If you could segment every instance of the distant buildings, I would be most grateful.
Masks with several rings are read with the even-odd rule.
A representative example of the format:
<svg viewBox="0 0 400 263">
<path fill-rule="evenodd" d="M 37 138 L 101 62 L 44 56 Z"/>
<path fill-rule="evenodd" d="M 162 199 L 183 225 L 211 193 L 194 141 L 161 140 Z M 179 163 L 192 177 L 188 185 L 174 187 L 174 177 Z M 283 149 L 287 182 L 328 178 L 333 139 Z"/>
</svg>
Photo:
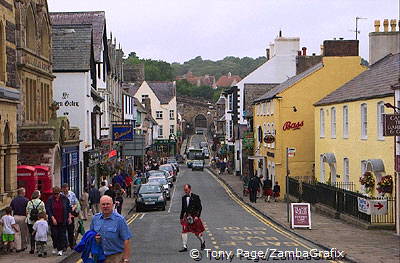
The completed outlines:
<svg viewBox="0 0 400 263">
<path fill-rule="evenodd" d="M 211 75 L 197 76 L 193 75 L 193 73 L 189 71 L 189 72 L 185 74 L 182 76 L 178 76 L 177 75 L 176 80 L 185 80 L 192 84 L 193 85 L 195 85 L 199 87 L 202 86 L 206 86 L 213 87 L 215 84 L 215 77 Z"/>
</svg>

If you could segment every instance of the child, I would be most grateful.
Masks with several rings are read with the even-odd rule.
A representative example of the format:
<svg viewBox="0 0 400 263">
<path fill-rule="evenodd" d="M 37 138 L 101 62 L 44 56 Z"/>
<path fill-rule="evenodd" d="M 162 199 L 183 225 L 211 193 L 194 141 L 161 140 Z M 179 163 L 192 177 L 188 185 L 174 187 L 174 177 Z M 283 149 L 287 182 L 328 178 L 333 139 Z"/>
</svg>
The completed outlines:
<svg viewBox="0 0 400 263">
<path fill-rule="evenodd" d="M 8 251 L 14 249 L 14 245 L 15 233 L 19 232 L 17 225 L 13 216 L 11 216 L 12 208 L 10 207 L 6 207 L 5 209 L 5 213 L 6 213 L 0 220 L 0 224 L 3 225 L 2 238 L 2 240 L 7 248 Z"/>
<path fill-rule="evenodd" d="M 46 213 L 42 212 L 41 211 L 38 215 L 39 220 L 37 220 L 33 226 L 34 233 L 35 237 L 36 245 L 39 257 L 46 256 L 47 256 L 46 248 L 47 240 L 47 236 L 49 232 L 49 227 L 46 218 Z"/>
</svg>

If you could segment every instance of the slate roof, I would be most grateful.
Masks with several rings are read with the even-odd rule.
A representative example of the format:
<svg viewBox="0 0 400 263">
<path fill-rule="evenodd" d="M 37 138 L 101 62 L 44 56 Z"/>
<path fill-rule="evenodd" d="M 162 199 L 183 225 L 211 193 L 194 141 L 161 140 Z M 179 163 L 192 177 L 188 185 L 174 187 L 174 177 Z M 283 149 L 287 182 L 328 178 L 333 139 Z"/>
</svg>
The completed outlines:
<svg viewBox="0 0 400 263">
<path fill-rule="evenodd" d="M 260 97 L 254 100 L 254 103 L 260 102 L 266 100 L 272 99 L 274 97 L 278 94 L 284 91 L 288 88 L 295 84 L 299 81 L 315 72 L 323 67 L 323 63 L 318 63 L 305 71 L 301 73 L 290 78 L 284 82 L 279 85 L 276 86 L 270 90 Z"/>
<path fill-rule="evenodd" d="M 52 25 L 52 38 L 53 60 L 53 71 L 90 71 L 92 34 L 92 25 Z"/>
<path fill-rule="evenodd" d="M 122 88 L 126 90 L 128 94 L 131 94 L 129 95 L 134 96 L 138 90 L 140 88 L 134 84 L 128 83 L 123 83 L 122 86 Z"/>
<path fill-rule="evenodd" d="M 318 106 L 353 101 L 393 96 L 394 92 L 390 86 L 394 85 L 399 82 L 400 74 L 400 53 L 394 54 L 395 55 L 390 54 L 370 66 L 370 68 L 351 80 L 313 105 Z"/>
<path fill-rule="evenodd" d="M 53 25 L 64 25 L 79 24 L 77 25 L 84 24 L 91 24 L 93 28 L 93 35 L 94 55 L 95 61 L 102 61 L 101 54 L 103 38 L 106 28 L 106 20 L 104 11 L 92 11 L 88 12 L 49 12 L 51 23 Z"/>
<path fill-rule="evenodd" d="M 149 86 L 153 91 L 157 97 L 161 104 L 168 104 L 176 95 L 176 88 L 173 82 L 154 82 L 146 81 Z"/>
</svg>

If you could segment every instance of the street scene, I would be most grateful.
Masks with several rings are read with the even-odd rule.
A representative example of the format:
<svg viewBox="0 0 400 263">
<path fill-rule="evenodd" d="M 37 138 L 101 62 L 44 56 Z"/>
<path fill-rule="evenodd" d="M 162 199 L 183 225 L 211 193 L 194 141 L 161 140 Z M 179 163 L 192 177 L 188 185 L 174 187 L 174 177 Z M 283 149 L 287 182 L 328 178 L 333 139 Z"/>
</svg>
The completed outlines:
<svg viewBox="0 0 400 263">
<path fill-rule="evenodd" d="M 361 5 L 358 0 L 340 1 L 295 0 L 185 0 L 123 0 L 113 1 L 0 0 L 0 263 L 119 263 L 200 262 L 215 261 L 238 262 L 400 262 L 400 70 L 400 2 L 396 0 L 366 1 Z"/>
</svg>

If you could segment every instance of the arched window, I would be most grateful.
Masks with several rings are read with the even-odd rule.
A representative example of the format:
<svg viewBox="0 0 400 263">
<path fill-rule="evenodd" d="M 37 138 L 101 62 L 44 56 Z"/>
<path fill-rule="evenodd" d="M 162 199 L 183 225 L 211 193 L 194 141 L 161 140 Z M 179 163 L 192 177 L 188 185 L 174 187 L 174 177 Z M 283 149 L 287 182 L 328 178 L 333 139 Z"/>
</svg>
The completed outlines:
<svg viewBox="0 0 400 263">
<path fill-rule="evenodd" d="M 26 32 L 26 37 L 25 39 L 26 43 L 26 47 L 32 50 L 35 50 L 36 34 L 35 20 L 34 17 L 33 12 L 31 8 L 28 8 L 27 13 L 25 26 Z"/>
<path fill-rule="evenodd" d="M 4 134 L 3 132 L 4 137 L 3 139 L 4 145 L 6 145 L 10 144 L 10 132 L 9 128 L 8 123 L 5 125 Z"/>
<path fill-rule="evenodd" d="M 4 29 L 3 24 L 0 20 L 0 80 L 1 82 L 5 82 L 5 76 L 6 72 L 5 70 L 6 66 L 5 51 L 6 46 L 4 34 Z"/>
<path fill-rule="evenodd" d="M 41 36 L 41 55 L 47 58 L 51 57 L 50 56 L 50 36 L 47 25 L 43 25 Z"/>
<path fill-rule="evenodd" d="M 260 125 L 258 128 L 258 142 L 261 143 L 262 141 L 263 133 L 262 128 Z"/>
</svg>

